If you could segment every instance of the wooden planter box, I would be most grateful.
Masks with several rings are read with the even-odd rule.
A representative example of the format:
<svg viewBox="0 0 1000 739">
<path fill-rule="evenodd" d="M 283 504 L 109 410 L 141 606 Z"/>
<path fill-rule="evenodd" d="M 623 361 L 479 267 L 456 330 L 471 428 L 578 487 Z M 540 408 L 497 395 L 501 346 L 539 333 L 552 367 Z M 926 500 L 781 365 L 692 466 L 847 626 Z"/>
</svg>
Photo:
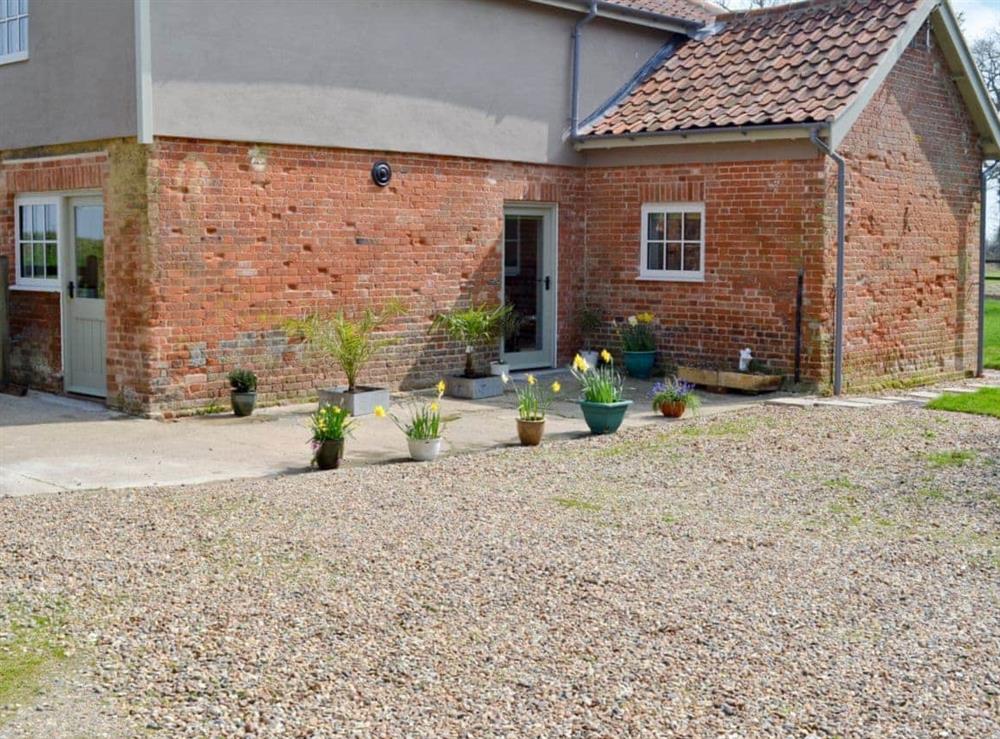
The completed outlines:
<svg viewBox="0 0 1000 739">
<path fill-rule="evenodd" d="M 710 388 L 720 388 L 751 393 L 771 392 L 780 388 L 783 379 L 781 375 L 763 375 L 721 370 L 705 369 L 683 366 L 678 368 L 677 378 L 685 382 Z"/>
</svg>

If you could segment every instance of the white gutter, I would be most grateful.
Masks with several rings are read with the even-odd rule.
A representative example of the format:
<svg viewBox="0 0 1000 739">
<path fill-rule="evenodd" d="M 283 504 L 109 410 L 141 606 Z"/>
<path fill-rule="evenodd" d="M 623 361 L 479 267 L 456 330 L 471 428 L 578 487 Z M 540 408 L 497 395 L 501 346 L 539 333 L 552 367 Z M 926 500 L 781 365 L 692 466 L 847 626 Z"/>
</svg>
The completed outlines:
<svg viewBox="0 0 1000 739">
<path fill-rule="evenodd" d="M 150 0 L 134 0 L 136 101 L 137 107 L 137 137 L 139 144 L 153 144 L 153 107 L 152 94 Z"/>
<path fill-rule="evenodd" d="M 640 26 L 689 35 L 698 31 L 704 24 L 697 21 L 688 21 L 680 18 L 676 19 L 648 11 L 634 10 L 623 7 L 615 7 L 605 3 L 598 3 L 597 17 Z M 529 0 L 534 3 L 585 14 L 589 12 L 590 3 L 585 0 Z"/>
<path fill-rule="evenodd" d="M 633 134 L 609 135 L 586 135 L 575 142 L 575 150 L 584 150 L 630 148 L 641 146 L 653 146 L 767 141 L 797 139 L 809 139 L 813 130 L 826 124 L 812 122 L 791 124 L 766 124 L 753 126 L 706 129 L 676 130 L 661 132 L 645 132 Z"/>
</svg>

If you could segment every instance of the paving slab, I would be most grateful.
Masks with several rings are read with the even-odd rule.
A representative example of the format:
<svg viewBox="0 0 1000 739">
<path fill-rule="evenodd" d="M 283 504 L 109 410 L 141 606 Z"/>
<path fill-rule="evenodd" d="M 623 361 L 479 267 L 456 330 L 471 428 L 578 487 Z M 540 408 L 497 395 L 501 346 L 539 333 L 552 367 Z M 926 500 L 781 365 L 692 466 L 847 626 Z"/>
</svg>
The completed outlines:
<svg viewBox="0 0 1000 739">
<path fill-rule="evenodd" d="M 315 408 L 315 403 L 258 409 L 251 417 L 239 418 L 227 413 L 164 421 L 136 418 L 112 412 L 98 403 L 33 392 L 22 398 L 0 394 L 0 496 L 101 488 L 119 488 L 190 484 L 229 479 L 310 472 L 311 449 L 308 416 Z M 455 454 L 517 444 L 514 399 L 510 394 L 500 398 L 475 401 L 443 398 L 441 411 L 448 420 L 445 436 L 445 453 Z M 368 416 L 359 420 L 354 435 L 348 440 L 345 467 L 409 461 L 405 437 L 389 420 Z M 578 395 L 578 386 L 567 372 L 539 373 L 549 383 L 558 376 L 564 387 L 562 398 L 549 411 L 546 432 L 547 439 L 566 439 L 586 436 L 588 432 L 578 405 L 570 400 Z M 624 421 L 625 427 L 684 422 L 664 418 L 650 409 L 648 397 L 652 382 L 627 379 L 624 392 L 635 401 Z M 764 402 L 767 396 L 719 395 L 703 393 L 701 415 L 725 413 Z M 405 416 L 399 405 L 409 394 L 394 396 L 395 410 Z"/>
</svg>

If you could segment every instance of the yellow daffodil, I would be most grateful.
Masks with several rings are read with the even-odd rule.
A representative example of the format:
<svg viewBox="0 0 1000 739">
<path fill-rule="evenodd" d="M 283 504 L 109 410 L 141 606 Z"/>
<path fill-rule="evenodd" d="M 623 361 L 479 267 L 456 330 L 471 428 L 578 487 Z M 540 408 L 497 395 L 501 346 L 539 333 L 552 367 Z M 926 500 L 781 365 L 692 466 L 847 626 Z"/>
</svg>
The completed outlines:
<svg viewBox="0 0 1000 739">
<path fill-rule="evenodd" d="M 444 380 L 440 380 L 436 387 L 439 397 L 445 393 L 446 387 Z"/>
<path fill-rule="evenodd" d="M 612 363 L 612 355 L 605 348 L 600 355 L 601 359 L 606 363 Z"/>
<path fill-rule="evenodd" d="M 554 381 L 551 386 L 551 389 L 553 393 L 559 393 L 561 390 L 561 385 L 558 381 Z"/>
<path fill-rule="evenodd" d="M 536 379 L 533 374 L 529 374 L 526 379 L 527 383 L 530 385 L 535 385 L 536 383 Z"/>
<path fill-rule="evenodd" d="M 374 408 L 374 414 L 376 417 L 383 418 L 386 416 L 386 410 L 380 404 Z"/>
<path fill-rule="evenodd" d="M 573 368 L 580 372 L 585 372 L 589 369 L 589 365 L 586 361 L 581 355 L 577 354 L 573 361 Z"/>
<path fill-rule="evenodd" d="M 647 324 L 651 323 L 654 319 L 653 314 L 649 312 L 639 313 L 636 317 L 638 322 L 638 323 Z"/>
<path fill-rule="evenodd" d="M 429 407 L 430 407 L 431 412 L 435 412 L 434 413 L 438 412 L 439 408 L 439 404 L 436 402 L 432 402 Z"/>
</svg>

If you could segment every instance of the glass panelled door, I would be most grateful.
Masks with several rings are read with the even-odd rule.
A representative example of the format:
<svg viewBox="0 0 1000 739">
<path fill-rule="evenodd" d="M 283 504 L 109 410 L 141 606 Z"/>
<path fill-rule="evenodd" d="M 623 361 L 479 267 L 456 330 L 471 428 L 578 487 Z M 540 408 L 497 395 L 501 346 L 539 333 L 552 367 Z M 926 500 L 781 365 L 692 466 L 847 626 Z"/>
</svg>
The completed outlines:
<svg viewBox="0 0 1000 739">
<path fill-rule="evenodd" d="M 503 359 L 514 369 L 540 368 L 554 366 L 555 354 L 556 301 L 555 266 L 555 221 L 553 209 L 547 206 L 510 206 L 505 209 L 503 279 L 505 302 L 512 306 L 512 320 L 503 341 Z"/>
<path fill-rule="evenodd" d="M 103 205 L 100 198 L 71 198 L 68 202 L 68 238 L 66 298 L 66 386 L 68 391 L 89 395 L 105 397 L 107 393 L 104 248 Z"/>
</svg>

